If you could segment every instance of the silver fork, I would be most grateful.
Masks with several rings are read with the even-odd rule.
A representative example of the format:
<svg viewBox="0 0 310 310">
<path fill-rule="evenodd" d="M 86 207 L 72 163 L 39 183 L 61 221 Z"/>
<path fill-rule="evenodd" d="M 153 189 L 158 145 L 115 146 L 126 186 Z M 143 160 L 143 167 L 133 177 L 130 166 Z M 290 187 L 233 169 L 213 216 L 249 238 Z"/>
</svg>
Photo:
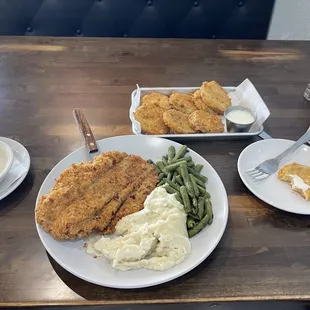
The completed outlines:
<svg viewBox="0 0 310 310">
<path fill-rule="evenodd" d="M 267 178 L 278 170 L 281 163 L 284 159 L 286 157 L 290 155 L 296 151 L 301 145 L 309 141 L 310 139 L 310 131 L 307 131 L 303 136 L 296 141 L 293 145 L 273 159 L 269 159 L 267 160 L 255 167 L 247 170 L 246 171 L 251 178 L 255 181 L 259 181 L 263 180 Z"/>
</svg>

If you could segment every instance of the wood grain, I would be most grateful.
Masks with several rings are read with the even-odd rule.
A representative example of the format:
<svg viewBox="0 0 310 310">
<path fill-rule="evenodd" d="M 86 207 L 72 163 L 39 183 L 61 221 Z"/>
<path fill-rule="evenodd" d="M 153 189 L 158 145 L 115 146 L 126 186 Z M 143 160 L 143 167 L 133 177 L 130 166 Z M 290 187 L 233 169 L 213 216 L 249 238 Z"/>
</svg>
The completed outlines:
<svg viewBox="0 0 310 310">
<path fill-rule="evenodd" d="M 193 271 L 174 281 L 152 288 L 137 290 L 118 290 L 105 288 L 87 283 L 68 273 L 46 254 L 37 234 L 34 221 L 34 209 L 37 193 L 46 175 L 63 157 L 83 144 L 71 112 L 76 107 L 83 108 L 97 139 L 111 136 L 131 134 L 131 126 L 128 114 L 131 93 L 138 83 L 141 87 L 200 86 L 202 81 L 214 79 L 224 86 L 235 86 L 248 77 L 255 85 L 272 112 L 265 127 L 269 134 L 275 137 L 295 139 L 301 136 L 309 126 L 310 105 L 302 96 L 309 78 L 310 66 L 310 46 L 308 42 L 243 41 L 155 39 L 105 39 L 85 38 L 1 37 L 0 42 L 0 135 L 13 138 L 22 143 L 30 152 L 32 163 L 29 175 L 15 192 L 0 202 L 0 306 L 17 305 L 63 305 L 195 302 L 212 301 L 310 299 L 310 218 L 286 213 L 266 205 L 257 199 L 245 188 L 237 174 L 236 162 L 242 149 L 259 138 L 240 141 L 212 141 L 206 142 L 192 141 L 187 145 L 203 156 L 215 167 L 223 181 L 229 196 L 230 210 L 228 226 L 222 241 L 209 258 Z"/>
</svg>

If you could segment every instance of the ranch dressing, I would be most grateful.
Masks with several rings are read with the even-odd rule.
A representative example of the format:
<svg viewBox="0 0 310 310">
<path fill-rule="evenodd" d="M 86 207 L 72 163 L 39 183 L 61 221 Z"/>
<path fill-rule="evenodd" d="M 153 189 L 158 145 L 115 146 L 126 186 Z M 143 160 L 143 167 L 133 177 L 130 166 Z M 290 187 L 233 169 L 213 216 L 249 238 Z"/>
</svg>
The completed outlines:
<svg viewBox="0 0 310 310">
<path fill-rule="evenodd" d="M 144 205 L 144 209 L 136 213 L 126 216 L 119 221 L 116 227 L 116 238 L 101 237 L 99 240 L 95 237 L 89 239 L 87 243 L 87 252 L 92 255 L 103 256 L 110 260 L 113 268 L 124 271 L 132 269 L 142 268 L 160 271 L 168 269 L 184 261 L 191 252 L 191 246 L 186 227 L 186 216 L 183 205 L 179 203 L 173 195 L 167 193 L 164 188 L 160 187 L 154 190 L 146 199 Z"/>
<path fill-rule="evenodd" d="M 232 122 L 237 124 L 244 125 L 253 123 L 254 121 L 255 120 L 253 115 L 249 112 L 242 110 L 231 110 L 226 116 L 227 119 Z"/>
</svg>

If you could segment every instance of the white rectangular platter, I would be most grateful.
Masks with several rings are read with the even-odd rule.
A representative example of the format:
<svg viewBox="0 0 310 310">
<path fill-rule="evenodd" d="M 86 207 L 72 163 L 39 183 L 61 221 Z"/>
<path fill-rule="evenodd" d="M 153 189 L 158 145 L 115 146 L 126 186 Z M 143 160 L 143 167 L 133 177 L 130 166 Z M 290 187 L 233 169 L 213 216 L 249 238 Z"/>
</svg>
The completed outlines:
<svg viewBox="0 0 310 310">
<path fill-rule="evenodd" d="M 153 135 L 151 136 L 180 140 L 180 139 L 189 140 L 187 139 L 196 140 L 217 140 L 224 139 L 222 140 L 237 139 L 246 139 L 260 134 L 263 130 L 263 124 L 270 114 L 270 112 L 254 86 L 247 78 L 246 80 L 237 87 L 223 87 L 232 100 L 232 105 L 240 105 L 248 107 L 256 114 L 257 120 L 248 132 L 233 133 L 227 132 L 225 118 L 221 117 L 225 128 L 224 133 L 207 133 L 185 134 L 173 134 Z M 146 88 L 141 88 L 139 87 L 133 91 L 131 95 L 131 105 L 129 113 L 130 119 L 132 123 L 132 129 L 134 134 L 139 135 L 146 135 L 141 132 L 141 127 L 134 117 L 134 113 L 140 105 L 140 101 L 143 96 L 152 92 L 158 92 L 169 96 L 174 91 L 182 93 L 192 93 L 200 87 L 180 87 Z"/>
</svg>

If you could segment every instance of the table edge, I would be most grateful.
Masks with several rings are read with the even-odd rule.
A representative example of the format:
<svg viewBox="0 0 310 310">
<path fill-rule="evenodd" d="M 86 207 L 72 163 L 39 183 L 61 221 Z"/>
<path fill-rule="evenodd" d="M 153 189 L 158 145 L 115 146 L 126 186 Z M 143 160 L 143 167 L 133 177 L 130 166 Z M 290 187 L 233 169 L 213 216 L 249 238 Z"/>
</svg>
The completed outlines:
<svg viewBox="0 0 310 310">
<path fill-rule="evenodd" d="M 117 305 L 154 304 L 173 304 L 196 303 L 203 303 L 226 302 L 242 302 L 265 301 L 310 301 L 310 294 L 308 295 L 297 295 L 293 296 L 287 295 L 261 296 L 248 296 L 216 298 L 200 298 L 194 299 L 190 298 L 184 299 L 163 299 L 145 300 L 125 301 L 127 300 L 121 301 L 104 301 L 106 300 L 90 301 L 85 300 L 77 301 L 70 301 L 58 302 L 49 301 L 45 302 L 41 301 L 37 302 L 33 302 L 29 301 L 25 302 L 0 302 L 0 307 L 17 307 L 44 306 L 87 306 L 110 305 Z"/>
</svg>

